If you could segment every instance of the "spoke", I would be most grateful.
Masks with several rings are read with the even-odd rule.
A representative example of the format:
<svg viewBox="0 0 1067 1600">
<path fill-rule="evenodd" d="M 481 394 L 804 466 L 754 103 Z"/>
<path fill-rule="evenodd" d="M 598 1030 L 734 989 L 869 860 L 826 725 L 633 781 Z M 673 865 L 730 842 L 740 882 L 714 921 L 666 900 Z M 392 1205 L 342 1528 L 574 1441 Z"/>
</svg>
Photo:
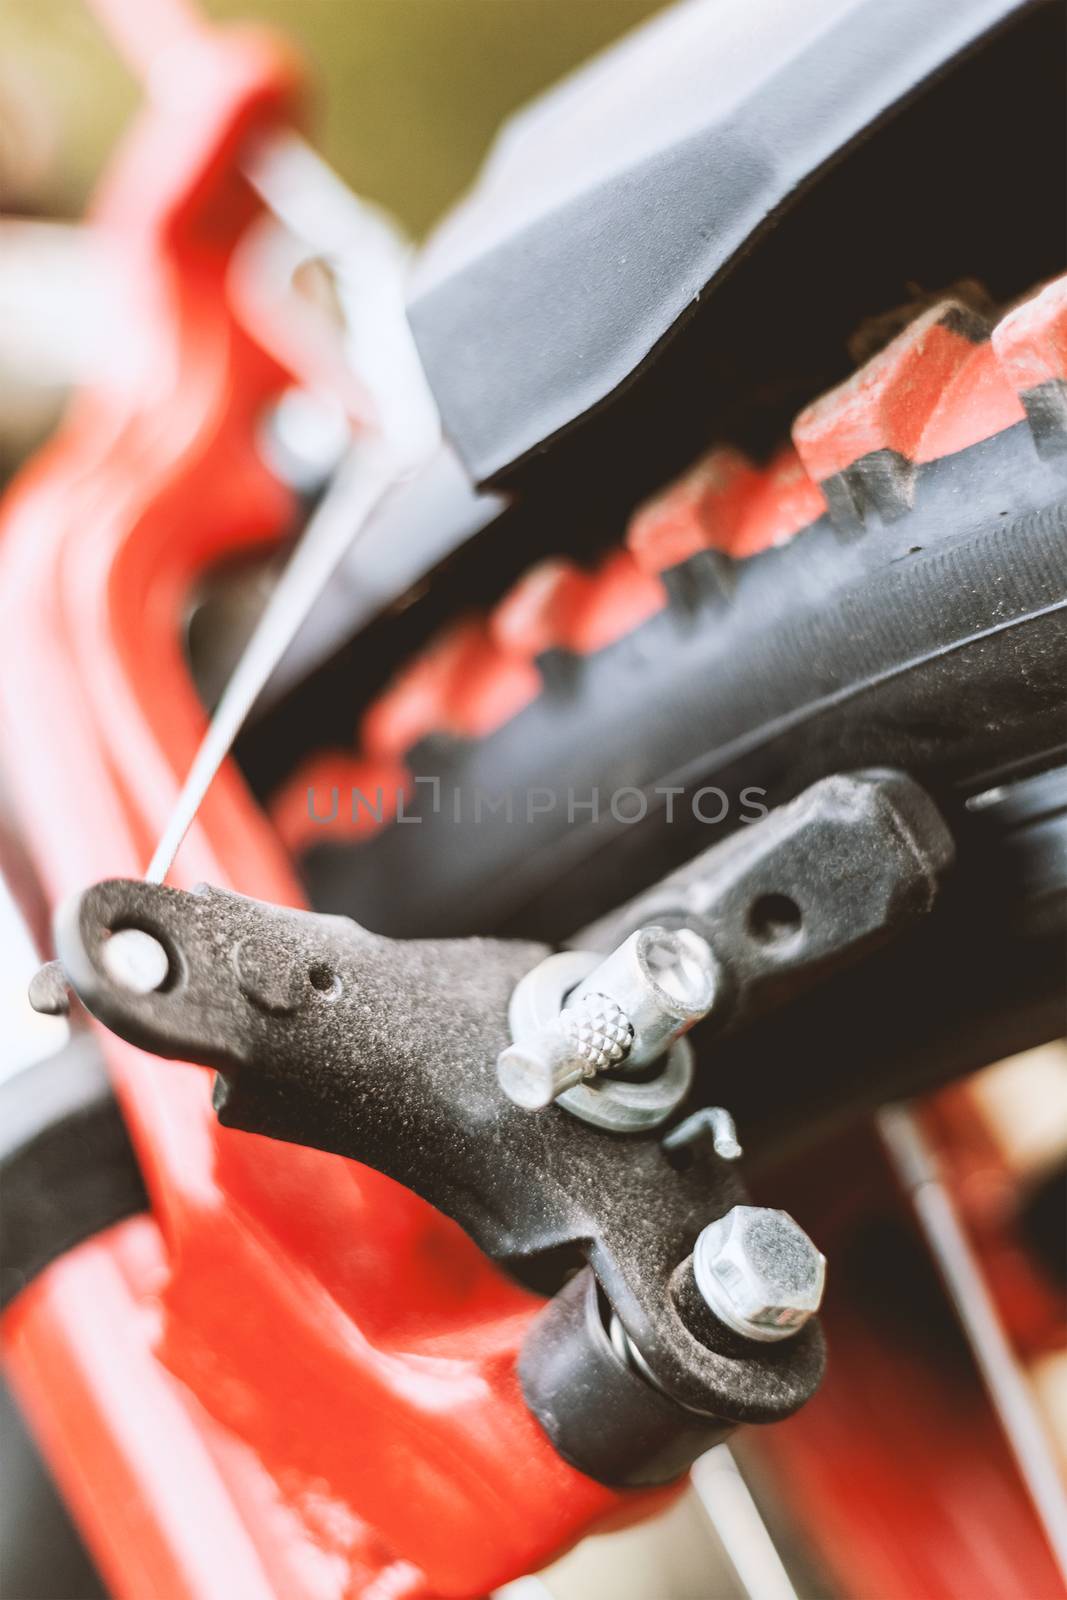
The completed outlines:
<svg viewBox="0 0 1067 1600">
<path fill-rule="evenodd" d="M 907 1108 L 895 1107 L 880 1114 L 879 1125 L 883 1140 L 903 1185 L 908 1191 L 927 1242 L 947 1288 L 1057 1564 L 1067 1583 L 1067 1498 L 1061 1473 L 1027 1380 L 1016 1359 L 950 1195 L 942 1181 L 935 1156 L 916 1118 Z"/>
<path fill-rule="evenodd" d="M 695 1464 L 692 1473 L 693 1486 L 724 1548 L 747 1595 L 753 1600 L 798 1600 L 797 1593 L 760 1511 L 728 1445 L 724 1443 L 715 1447 Z"/>
</svg>

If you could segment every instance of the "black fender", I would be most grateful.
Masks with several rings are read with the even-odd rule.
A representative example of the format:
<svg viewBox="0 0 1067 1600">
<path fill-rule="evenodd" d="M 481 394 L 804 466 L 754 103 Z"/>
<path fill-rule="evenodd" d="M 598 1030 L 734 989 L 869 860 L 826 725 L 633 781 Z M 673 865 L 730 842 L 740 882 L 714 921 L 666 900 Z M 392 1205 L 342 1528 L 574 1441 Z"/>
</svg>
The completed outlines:
<svg viewBox="0 0 1067 1600">
<path fill-rule="evenodd" d="M 712 437 L 734 437 L 749 449 L 782 434 L 798 405 L 848 373 L 844 342 L 863 318 L 907 300 L 909 283 L 940 290 L 957 277 L 981 277 L 1001 302 L 1059 267 L 1063 238 L 1062 8 L 1017 0 L 810 0 L 791 8 L 708 0 L 668 13 L 526 111 L 502 135 L 477 188 L 426 249 L 410 306 L 410 322 L 450 439 L 475 484 L 509 485 L 548 455 L 573 483 L 593 472 L 626 499 L 662 480 Z M 580 449 L 557 448 L 570 435 Z"/>
</svg>

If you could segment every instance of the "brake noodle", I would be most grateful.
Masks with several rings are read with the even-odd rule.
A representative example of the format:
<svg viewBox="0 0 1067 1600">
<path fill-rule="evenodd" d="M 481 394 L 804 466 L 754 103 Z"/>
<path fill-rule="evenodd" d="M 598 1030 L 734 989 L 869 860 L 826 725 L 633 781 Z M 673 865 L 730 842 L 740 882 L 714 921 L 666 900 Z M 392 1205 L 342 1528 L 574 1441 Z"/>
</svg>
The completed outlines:
<svg viewBox="0 0 1067 1600">
<path fill-rule="evenodd" d="M 730 445 L 719 445 L 632 515 L 622 544 L 590 571 L 563 557 L 548 558 L 531 568 L 486 616 L 464 617 L 450 625 L 405 667 L 362 716 L 352 750 L 317 751 L 277 790 L 268 809 L 278 832 L 294 855 L 323 840 L 314 797 L 350 789 L 377 796 L 377 804 L 331 819 L 331 840 L 353 842 L 387 824 L 413 786 L 404 758 L 419 741 L 436 732 L 472 742 L 495 732 L 539 696 L 543 683 L 541 660 L 551 650 L 587 655 L 613 644 L 669 603 L 662 574 L 704 551 L 738 562 L 785 544 L 825 514 L 848 536 L 862 535 L 867 521 L 898 518 L 910 508 L 916 467 L 963 450 L 1020 422 L 1028 421 L 1039 455 L 1067 450 L 1067 281 L 1064 276 L 1018 304 L 994 325 L 960 300 L 946 299 L 926 310 L 845 382 L 813 402 L 795 418 L 789 441 L 761 468 Z"/>
</svg>

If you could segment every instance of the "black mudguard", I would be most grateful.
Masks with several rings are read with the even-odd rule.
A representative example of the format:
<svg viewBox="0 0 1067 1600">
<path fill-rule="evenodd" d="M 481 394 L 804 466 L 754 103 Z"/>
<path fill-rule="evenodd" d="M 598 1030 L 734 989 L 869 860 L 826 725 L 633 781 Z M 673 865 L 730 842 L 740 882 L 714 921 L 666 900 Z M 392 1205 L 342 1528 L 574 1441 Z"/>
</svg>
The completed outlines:
<svg viewBox="0 0 1067 1600">
<path fill-rule="evenodd" d="M 761 441 L 736 411 L 741 373 L 764 432 L 780 432 L 798 404 L 848 371 L 843 342 L 863 317 L 907 299 L 909 281 L 937 290 L 957 276 L 981 277 L 1000 301 L 1058 268 L 1062 239 L 1062 8 L 1011 0 L 808 0 L 792 10 L 745 4 L 747 86 L 725 81 L 721 58 L 739 7 L 717 2 L 682 7 L 561 87 L 504 134 L 477 190 L 428 248 L 409 317 L 450 438 L 475 483 L 509 483 L 566 435 L 580 435 L 586 475 L 600 445 L 625 479 L 633 462 L 638 493 L 724 431 L 716 408 L 734 406 L 725 435 L 757 449 Z M 673 27 L 685 49 L 669 49 Z M 552 451 L 567 467 L 577 455 Z"/>
</svg>

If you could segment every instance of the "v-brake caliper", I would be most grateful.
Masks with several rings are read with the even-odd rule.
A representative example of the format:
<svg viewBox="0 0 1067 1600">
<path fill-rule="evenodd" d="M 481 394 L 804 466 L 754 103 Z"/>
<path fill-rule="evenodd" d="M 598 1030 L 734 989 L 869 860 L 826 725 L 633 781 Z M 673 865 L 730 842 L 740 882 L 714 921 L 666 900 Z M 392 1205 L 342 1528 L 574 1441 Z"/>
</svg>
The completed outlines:
<svg viewBox="0 0 1067 1600">
<path fill-rule="evenodd" d="M 831 777 L 693 861 L 556 952 L 534 943 L 488 939 L 394 942 L 343 918 L 285 909 L 207 887 L 191 893 L 143 881 L 111 880 L 92 887 L 61 911 L 55 938 L 63 975 L 89 1010 L 117 1034 L 152 1053 L 217 1069 L 216 1108 L 223 1124 L 349 1156 L 392 1176 L 456 1220 L 489 1255 L 552 1298 L 532 1325 L 519 1360 L 524 1397 L 560 1452 L 584 1472 L 612 1485 L 668 1481 L 733 1424 L 783 1419 L 812 1395 L 824 1367 L 817 1320 L 826 1262 L 787 1213 L 749 1205 L 736 1166 L 741 1152 L 715 1069 L 715 1044 L 930 909 L 953 847 L 942 819 L 922 789 L 900 774 L 874 772 Z"/>
</svg>

